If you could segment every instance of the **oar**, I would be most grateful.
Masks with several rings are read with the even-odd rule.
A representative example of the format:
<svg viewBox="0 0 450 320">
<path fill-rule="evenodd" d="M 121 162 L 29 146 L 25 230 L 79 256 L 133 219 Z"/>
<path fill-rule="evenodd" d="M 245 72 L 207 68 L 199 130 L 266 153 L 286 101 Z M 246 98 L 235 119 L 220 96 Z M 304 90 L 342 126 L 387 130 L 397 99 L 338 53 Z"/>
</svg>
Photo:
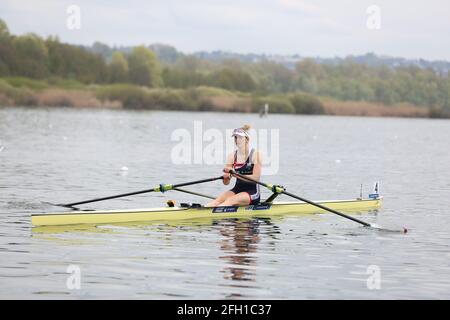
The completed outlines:
<svg viewBox="0 0 450 320">
<path fill-rule="evenodd" d="M 78 205 L 95 202 L 112 199 L 129 196 L 152 192 L 163 192 L 186 186 L 203 183 L 207 182 L 211 182 L 216 180 L 223 179 L 223 175 L 218 177 L 212 178 L 183 183 L 171 185 L 172 184 L 161 184 L 155 188 L 138 191 L 116 195 L 88 200 L 76 202 L 65 204 L 54 204 L 54 205 L 66 207 L 72 207 Z"/>
<path fill-rule="evenodd" d="M 366 227 L 370 227 L 376 229 L 387 231 L 407 233 L 408 229 L 404 227 L 401 229 L 393 229 L 385 228 L 376 224 L 372 224 L 350 216 L 342 213 L 335 210 L 314 202 L 288 192 L 283 188 L 279 186 L 267 184 L 250 178 L 235 172 L 234 170 L 230 170 L 230 173 L 243 180 L 246 180 L 265 187 L 272 191 L 272 192 L 281 193 L 301 201 L 305 202 L 322 209 L 338 215 L 358 223 Z"/>
</svg>

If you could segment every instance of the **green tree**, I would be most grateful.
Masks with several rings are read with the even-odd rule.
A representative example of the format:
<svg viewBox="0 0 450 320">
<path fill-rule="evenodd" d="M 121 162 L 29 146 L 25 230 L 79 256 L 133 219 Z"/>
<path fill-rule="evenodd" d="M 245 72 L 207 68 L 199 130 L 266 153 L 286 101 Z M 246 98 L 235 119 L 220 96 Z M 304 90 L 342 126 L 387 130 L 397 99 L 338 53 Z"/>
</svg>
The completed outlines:
<svg viewBox="0 0 450 320">
<path fill-rule="evenodd" d="M 0 39 L 4 39 L 2 38 L 7 37 L 11 36 L 9 34 L 9 30 L 6 23 L 1 19 L 0 20 Z"/>
<path fill-rule="evenodd" d="M 63 78 L 75 79 L 84 83 L 104 83 L 108 81 L 108 69 L 106 64 L 101 55 L 90 52 L 81 47 L 60 43 L 58 39 L 50 36 L 46 41 L 49 57 L 49 70 L 51 75 Z"/>
<path fill-rule="evenodd" d="M 307 58 L 297 63 L 296 67 L 296 71 L 298 74 L 306 76 L 310 78 L 314 78 L 321 79 L 325 77 L 325 72 L 322 66 L 314 61 L 313 59 Z"/>
<path fill-rule="evenodd" d="M 242 70 L 236 69 L 225 68 L 218 71 L 214 72 L 209 75 L 209 82 L 214 86 L 230 90 L 236 90 L 246 92 L 250 92 L 255 89 L 256 85 L 253 79 L 248 72 Z"/>
<path fill-rule="evenodd" d="M 106 58 L 106 59 L 108 62 L 111 58 L 111 53 L 112 51 L 109 46 L 98 41 L 97 41 L 93 43 L 91 50 L 94 53 Z"/>
<path fill-rule="evenodd" d="M 48 74 L 48 51 L 45 42 L 37 35 L 31 33 L 23 36 L 15 37 L 13 41 L 13 44 L 18 62 L 17 65 L 17 75 L 27 77 L 40 79 L 46 77 Z"/>
<path fill-rule="evenodd" d="M 291 88 L 293 84 L 293 79 L 294 73 L 282 64 L 264 60 L 250 67 L 250 72 L 256 80 L 259 89 L 262 89 L 263 92 L 288 92 Z"/>
<path fill-rule="evenodd" d="M 128 63 L 126 59 L 122 53 L 117 51 L 113 53 L 112 60 L 109 67 L 110 69 L 110 81 L 111 83 L 115 83 L 126 82 L 128 79 L 128 74 L 129 70 L 128 67 Z"/>
<path fill-rule="evenodd" d="M 149 49 L 153 51 L 156 55 L 159 60 L 165 62 L 171 63 L 175 63 L 177 60 L 181 55 L 173 46 L 171 46 L 163 44 L 154 44 L 149 46 Z"/>
<path fill-rule="evenodd" d="M 186 55 L 188 56 L 183 56 L 177 60 L 174 66 L 176 69 L 181 70 L 192 73 L 197 72 L 203 69 L 208 69 L 209 65 L 206 61 L 200 59 L 192 55 Z"/>
<path fill-rule="evenodd" d="M 132 53 L 128 56 L 129 74 L 129 78 L 132 83 L 146 86 L 151 87 L 158 87 L 162 86 L 161 68 L 159 63 L 154 53 L 148 49 L 143 46 L 138 46 L 133 49 Z"/>
<path fill-rule="evenodd" d="M 5 22 L 0 19 L 0 76 L 7 76 L 14 72 L 15 68 L 16 61 L 15 56 L 15 52 L 9 32 L 8 28 Z"/>
</svg>

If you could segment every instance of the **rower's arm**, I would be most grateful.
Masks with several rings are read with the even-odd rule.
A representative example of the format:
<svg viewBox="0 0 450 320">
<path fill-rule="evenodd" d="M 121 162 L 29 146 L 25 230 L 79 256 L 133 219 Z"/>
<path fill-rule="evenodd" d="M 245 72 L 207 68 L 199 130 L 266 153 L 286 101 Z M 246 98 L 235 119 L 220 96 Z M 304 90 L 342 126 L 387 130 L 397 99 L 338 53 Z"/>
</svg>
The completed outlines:
<svg viewBox="0 0 450 320">
<path fill-rule="evenodd" d="M 254 159 L 253 160 L 254 167 L 253 168 L 253 173 L 252 175 L 248 175 L 248 177 L 254 180 L 260 180 L 262 164 L 262 159 L 261 155 L 259 151 L 256 151 L 253 156 Z"/>
<path fill-rule="evenodd" d="M 230 153 L 227 157 L 227 162 L 226 160 L 225 167 L 226 171 L 234 169 L 233 168 L 234 157 L 233 153 Z M 224 172 L 224 176 L 223 174 L 224 179 L 223 181 L 225 185 L 228 185 L 230 182 L 231 176 L 227 173 Z"/>
<path fill-rule="evenodd" d="M 233 153 L 229 153 L 231 154 L 228 154 L 227 159 L 225 164 L 225 168 L 229 170 L 233 169 L 234 157 Z"/>
</svg>

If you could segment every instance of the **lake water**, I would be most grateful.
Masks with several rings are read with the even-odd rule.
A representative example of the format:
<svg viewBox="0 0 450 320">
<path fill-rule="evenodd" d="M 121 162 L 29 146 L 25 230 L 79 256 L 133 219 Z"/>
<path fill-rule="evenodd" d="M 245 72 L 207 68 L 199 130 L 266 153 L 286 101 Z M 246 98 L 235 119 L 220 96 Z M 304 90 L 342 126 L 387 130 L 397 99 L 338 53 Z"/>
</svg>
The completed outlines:
<svg viewBox="0 0 450 320">
<path fill-rule="evenodd" d="M 450 120 L 277 115 L 261 118 L 253 114 L 135 111 L 50 108 L 0 108 L 0 298 L 53 299 L 84 299 L 107 298 L 142 299 L 401 299 L 450 299 Z M 273 144 L 279 151 L 279 170 L 274 174 L 261 177 L 265 182 L 283 184 L 291 192 L 310 199 L 351 199 L 359 196 L 361 183 L 366 196 L 376 180 L 380 182 L 380 192 L 384 197 L 383 207 L 376 212 L 358 214 L 358 218 L 387 226 L 406 226 L 411 230 L 407 235 L 371 230 L 333 214 L 310 215 L 241 221 L 227 220 L 200 223 L 116 225 L 41 231 L 33 229 L 30 222 L 31 213 L 61 210 L 44 202 L 62 203 L 150 188 L 160 183 L 176 183 L 218 176 L 222 166 L 218 164 L 174 164 L 171 154 L 177 143 L 170 138 L 175 129 L 185 129 L 193 134 L 195 125 L 223 132 L 250 122 L 256 129 L 278 130 L 280 144 Z M 159 207 L 171 198 L 181 202 L 204 202 L 203 198 L 174 192 L 149 194 L 84 205 L 85 209 Z M 214 195 L 226 189 L 219 181 L 187 189 Z M 73 272 L 80 275 L 80 287 L 73 286 Z"/>
</svg>

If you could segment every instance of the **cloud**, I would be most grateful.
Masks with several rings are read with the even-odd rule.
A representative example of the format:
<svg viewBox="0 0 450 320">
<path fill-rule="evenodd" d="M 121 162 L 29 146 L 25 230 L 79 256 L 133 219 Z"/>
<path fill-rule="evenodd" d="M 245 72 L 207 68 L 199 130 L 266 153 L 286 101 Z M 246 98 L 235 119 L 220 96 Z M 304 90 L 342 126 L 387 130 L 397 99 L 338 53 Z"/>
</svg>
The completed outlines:
<svg viewBox="0 0 450 320">
<path fill-rule="evenodd" d="M 171 44 L 184 51 L 209 50 L 219 49 L 240 52 L 271 53 L 331 56 L 363 53 L 371 50 L 381 54 L 390 54 L 413 57 L 450 59 L 450 43 L 445 40 L 450 32 L 450 20 L 447 13 L 450 8 L 450 2 L 443 0 L 429 0 L 425 2 L 418 0 L 378 0 L 374 2 L 370 0 L 245 0 L 171 0 L 165 1 L 141 0 L 96 0 L 0 0 L 0 16 L 8 25 L 13 35 L 34 32 L 42 36 L 58 35 L 63 42 L 90 44 L 97 41 L 113 44 L 133 45 L 160 42 Z M 76 32 L 66 29 L 67 7 L 73 4 L 81 6 L 82 28 Z M 381 7 L 381 30 L 371 31 L 366 28 L 367 7 L 375 3 Z"/>
<path fill-rule="evenodd" d="M 254 7 L 250 7 L 243 5 L 230 6 L 224 3 L 214 3 L 206 5 L 202 3 L 192 3 L 188 1 L 183 3 L 171 6 L 171 12 L 175 17 L 178 22 L 186 24 L 190 26 L 201 26 L 214 28 L 223 27 L 248 27 L 269 17 L 266 12 Z"/>
<path fill-rule="evenodd" d="M 299 10 L 306 13 L 317 13 L 321 12 L 321 10 L 318 6 L 307 1 L 301 0 L 279 0 L 280 5 L 283 7 L 290 9 L 294 9 Z"/>
</svg>

